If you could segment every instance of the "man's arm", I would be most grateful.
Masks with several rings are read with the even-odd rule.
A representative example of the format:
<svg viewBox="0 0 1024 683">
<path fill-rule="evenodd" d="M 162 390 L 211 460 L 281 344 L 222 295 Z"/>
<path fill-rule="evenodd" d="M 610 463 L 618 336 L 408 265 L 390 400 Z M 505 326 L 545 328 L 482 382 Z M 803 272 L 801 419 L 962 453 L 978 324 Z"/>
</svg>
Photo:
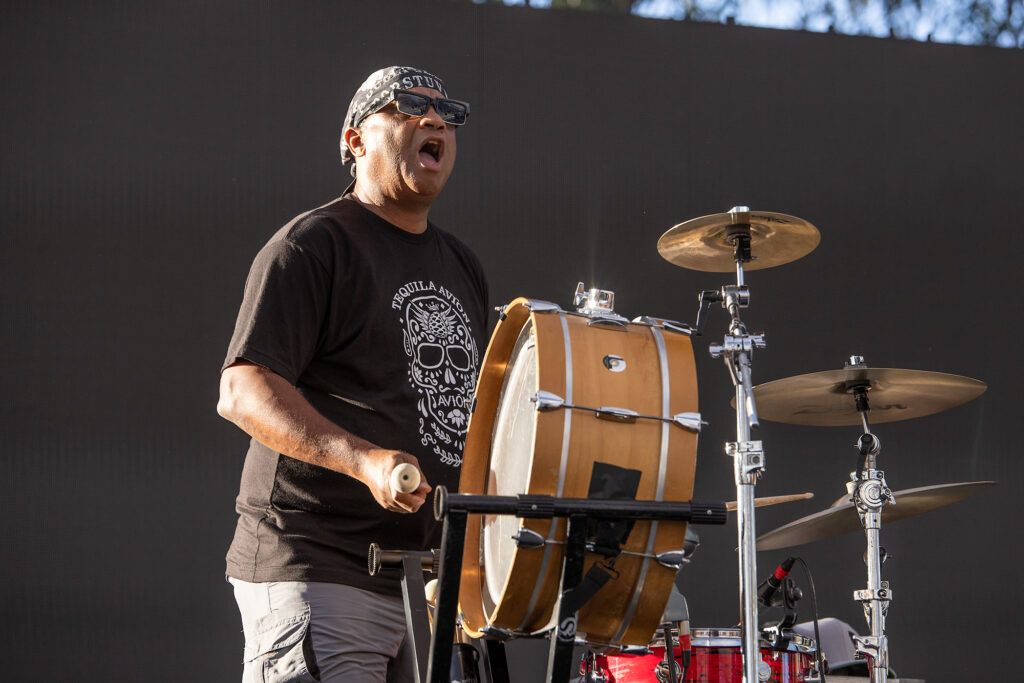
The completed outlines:
<svg viewBox="0 0 1024 683">
<path fill-rule="evenodd" d="M 352 434 L 324 417 L 283 377 L 263 367 L 241 361 L 225 369 L 221 375 L 220 394 L 217 409 L 219 414 L 268 447 L 290 457 L 348 475 L 364 483 L 381 506 L 395 512 L 415 512 L 425 501 L 426 494 L 431 490 L 421 472 L 421 485 L 412 493 L 394 493 L 390 484 L 391 472 L 401 463 L 411 463 L 419 469 L 417 458 L 407 453 L 381 448 Z"/>
</svg>

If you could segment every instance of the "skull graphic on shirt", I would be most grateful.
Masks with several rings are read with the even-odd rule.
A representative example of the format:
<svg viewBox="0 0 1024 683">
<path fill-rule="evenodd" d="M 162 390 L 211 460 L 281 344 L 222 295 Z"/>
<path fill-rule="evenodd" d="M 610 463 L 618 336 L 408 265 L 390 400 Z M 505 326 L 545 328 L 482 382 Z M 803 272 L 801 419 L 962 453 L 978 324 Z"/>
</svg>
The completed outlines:
<svg viewBox="0 0 1024 683">
<path fill-rule="evenodd" d="M 419 394 L 418 408 L 423 418 L 421 429 L 424 445 L 433 445 L 443 462 L 459 465 L 469 414 L 469 406 L 475 385 L 478 351 L 462 306 L 446 289 L 410 298 L 405 302 L 403 339 L 405 353 L 410 359 L 409 380 Z"/>
</svg>

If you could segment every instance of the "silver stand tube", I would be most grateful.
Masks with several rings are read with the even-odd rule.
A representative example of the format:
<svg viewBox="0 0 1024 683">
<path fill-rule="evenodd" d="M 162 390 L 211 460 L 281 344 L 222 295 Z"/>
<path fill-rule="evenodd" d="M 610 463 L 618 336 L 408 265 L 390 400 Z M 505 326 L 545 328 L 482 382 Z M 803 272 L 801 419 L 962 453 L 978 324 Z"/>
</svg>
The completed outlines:
<svg viewBox="0 0 1024 683">
<path fill-rule="evenodd" d="M 736 419 L 736 441 L 726 443 L 726 454 L 733 458 L 736 489 L 740 601 L 742 620 L 743 683 L 757 683 L 768 679 L 763 675 L 771 673 L 762 663 L 760 655 L 756 569 L 756 537 L 754 503 L 754 489 L 757 479 L 764 470 L 765 460 L 761 441 L 750 441 L 750 429 L 758 423 L 751 379 L 751 357 L 753 349 L 765 347 L 763 335 L 749 335 L 739 316 L 739 309 L 749 302 L 749 293 L 743 281 L 742 261 L 737 259 L 737 287 L 724 287 L 722 291 L 723 306 L 729 310 L 732 320 L 723 344 L 710 344 L 710 350 L 712 357 L 722 357 L 729 371 L 735 387 Z"/>
<path fill-rule="evenodd" d="M 856 652 L 871 657 L 870 683 L 885 683 L 889 667 L 888 641 L 885 635 L 885 620 L 892 595 L 888 582 L 881 580 L 881 568 L 884 552 L 879 541 L 883 505 L 895 501 L 884 477 L 884 472 L 876 468 L 878 455 L 881 449 L 880 440 L 870 432 L 866 415 L 869 409 L 865 390 L 859 390 L 860 394 L 856 396 L 863 426 L 863 433 L 858 442 L 858 447 L 864 457 L 863 466 L 858 472 L 851 473 L 851 480 L 847 485 L 858 511 L 865 534 L 867 545 L 865 560 L 867 568 L 867 588 L 854 592 L 854 599 L 862 603 L 870 635 L 854 637 Z M 851 359 L 863 365 L 863 358 L 856 357 Z"/>
</svg>

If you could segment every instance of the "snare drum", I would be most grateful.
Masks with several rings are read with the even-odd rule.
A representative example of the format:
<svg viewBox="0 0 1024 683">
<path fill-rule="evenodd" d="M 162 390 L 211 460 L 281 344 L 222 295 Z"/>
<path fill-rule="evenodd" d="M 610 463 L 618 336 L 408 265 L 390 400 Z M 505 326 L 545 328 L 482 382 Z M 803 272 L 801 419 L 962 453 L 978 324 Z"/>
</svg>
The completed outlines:
<svg viewBox="0 0 1024 683">
<path fill-rule="evenodd" d="M 742 647 L 742 634 L 739 628 L 720 629 L 695 629 L 691 636 L 691 660 L 685 681 L 700 681 L 730 683 L 741 683 L 743 678 Z M 794 634 L 785 650 L 771 648 L 761 640 L 761 660 L 771 668 L 769 683 L 792 683 L 806 680 L 809 671 L 814 665 L 816 647 L 813 639 Z"/>
<path fill-rule="evenodd" d="M 742 634 L 739 628 L 721 629 L 694 629 L 689 637 L 689 660 L 682 683 L 743 683 Z M 585 680 L 601 680 L 601 674 L 608 683 L 668 683 L 664 658 L 664 641 L 652 641 L 648 655 L 598 655 L 594 660 L 597 675 Z M 786 649 L 774 649 L 762 640 L 761 647 L 761 661 L 772 672 L 767 683 L 795 683 L 805 681 L 814 665 L 816 648 L 814 640 L 795 634 Z M 680 673 L 685 663 L 687 643 L 684 635 L 675 645 L 676 658 Z"/>
<path fill-rule="evenodd" d="M 672 416 L 697 411 L 696 373 L 689 335 L 654 320 L 632 324 L 617 316 L 570 313 L 546 302 L 517 299 L 504 308 L 485 355 L 468 430 L 461 476 L 460 492 L 493 495 L 541 494 L 587 498 L 593 466 L 597 461 L 640 472 L 637 500 L 690 501 L 696 461 L 697 433 Z M 536 633 L 551 628 L 561 576 L 566 520 L 469 515 L 460 596 L 463 628 L 472 635 Z M 686 523 L 636 521 L 613 568 L 617 574 L 580 610 L 576 636 L 598 646 L 647 645 L 660 619 L 677 572 L 653 559 L 659 553 L 683 550 Z M 603 558 L 587 552 L 586 567 Z M 530 544 L 513 541 L 516 535 L 533 537 Z"/>
</svg>

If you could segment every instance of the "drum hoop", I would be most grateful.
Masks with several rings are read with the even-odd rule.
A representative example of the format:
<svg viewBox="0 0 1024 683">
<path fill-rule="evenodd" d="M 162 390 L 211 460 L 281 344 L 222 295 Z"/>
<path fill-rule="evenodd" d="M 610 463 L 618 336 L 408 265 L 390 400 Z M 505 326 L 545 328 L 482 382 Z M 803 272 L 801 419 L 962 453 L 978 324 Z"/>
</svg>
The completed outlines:
<svg viewBox="0 0 1024 683">
<path fill-rule="evenodd" d="M 742 641 L 741 630 L 737 628 L 699 628 L 691 630 L 690 642 L 692 647 L 710 648 L 715 647 L 741 647 Z M 793 634 L 786 651 L 811 653 L 817 650 L 815 641 L 811 638 L 798 634 Z M 762 650 L 775 650 L 766 641 L 761 640 L 760 645 Z"/>
</svg>

